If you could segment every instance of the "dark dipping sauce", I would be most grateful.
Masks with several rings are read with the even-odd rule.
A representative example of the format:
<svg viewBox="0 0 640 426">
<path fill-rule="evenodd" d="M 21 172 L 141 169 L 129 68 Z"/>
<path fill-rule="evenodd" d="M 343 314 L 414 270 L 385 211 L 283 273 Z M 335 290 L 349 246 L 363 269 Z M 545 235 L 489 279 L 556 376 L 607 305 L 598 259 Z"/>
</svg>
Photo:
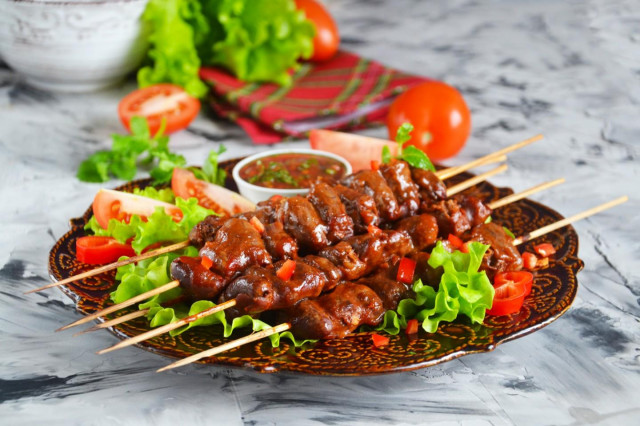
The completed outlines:
<svg viewBox="0 0 640 426">
<path fill-rule="evenodd" d="M 295 153 L 284 153 L 263 157 L 249 163 L 240 169 L 239 174 L 241 178 L 250 183 L 255 185 L 269 188 L 288 189 L 310 188 L 311 184 L 319 178 L 328 182 L 340 180 L 346 173 L 346 168 L 341 162 L 332 158 L 320 155 Z"/>
</svg>

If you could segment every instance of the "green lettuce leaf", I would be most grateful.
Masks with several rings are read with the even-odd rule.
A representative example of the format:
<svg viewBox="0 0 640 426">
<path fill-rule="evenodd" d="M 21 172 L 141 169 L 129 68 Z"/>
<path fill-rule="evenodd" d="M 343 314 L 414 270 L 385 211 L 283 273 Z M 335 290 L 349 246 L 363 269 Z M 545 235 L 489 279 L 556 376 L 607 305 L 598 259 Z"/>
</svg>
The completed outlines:
<svg viewBox="0 0 640 426">
<path fill-rule="evenodd" d="M 294 0 L 208 0 L 209 7 L 204 8 L 210 21 L 220 22 L 219 33 L 222 37 L 211 46 L 208 52 L 204 50 L 202 60 L 207 64 L 223 66 L 235 74 L 239 79 L 249 82 L 273 82 L 285 86 L 291 83 L 290 70 L 299 68 L 298 59 L 309 58 L 313 52 L 313 39 L 315 32 L 313 24 L 305 18 L 304 13 L 296 9 Z"/>
<path fill-rule="evenodd" d="M 161 307 L 159 301 L 155 300 L 140 305 L 138 309 L 151 309 L 147 315 L 151 327 L 157 327 L 176 322 L 183 318 L 196 314 L 216 306 L 213 302 L 206 300 L 195 301 L 189 308 L 183 304 L 166 308 Z M 271 327 L 272 326 L 263 321 L 255 319 L 248 315 L 235 318 L 230 322 L 226 319 L 224 310 L 197 320 L 170 332 L 170 336 L 176 336 L 181 334 L 194 327 L 205 326 L 221 326 L 223 329 L 223 336 L 226 338 L 231 336 L 236 329 L 243 328 L 250 328 L 254 332 L 260 331 Z M 291 341 L 296 347 L 315 342 L 315 340 L 303 339 L 296 339 L 291 332 L 287 331 L 269 336 L 273 348 L 279 346 L 281 338 L 285 338 Z"/>
<path fill-rule="evenodd" d="M 477 242 L 468 243 L 469 253 L 463 253 L 459 251 L 450 252 L 445 249 L 440 241 L 430 255 L 429 265 L 434 268 L 442 267 L 444 272 L 439 283 L 429 283 L 425 285 L 420 279 L 414 283 L 413 289 L 416 294 L 416 298 L 402 300 L 399 304 L 397 311 L 388 311 L 385 315 L 383 322 L 377 329 L 386 331 L 390 334 L 397 334 L 400 328 L 405 328 L 408 320 L 414 318 L 421 322 L 424 330 L 430 333 L 435 332 L 442 321 L 449 322 L 453 321 L 461 314 L 467 316 L 473 323 L 480 323 L 484 320 L 486 309 L 490 308 L 493 302 L 494 290 L 484 271 L 479 271 L 483 255 L 489 247 Z"/>
<path fill-rule="evenodd" d="M 141 19 L 149 29 L 149 37 L 150 47 L 148 55 L 150 64 L 140 69 L 137 75 L 139 86 L 144 87 L 163 82 L 169 82 L 182 86 L 191 96 L 202 97 L 207 93 L 207 87 L 200 79 L 198 74 L 201 63 L 196 47 L 196 40 L 209 32 L 209 26 L 201 10 L 200 2 L 196 0 L 150 0 Z"/>
</svg>

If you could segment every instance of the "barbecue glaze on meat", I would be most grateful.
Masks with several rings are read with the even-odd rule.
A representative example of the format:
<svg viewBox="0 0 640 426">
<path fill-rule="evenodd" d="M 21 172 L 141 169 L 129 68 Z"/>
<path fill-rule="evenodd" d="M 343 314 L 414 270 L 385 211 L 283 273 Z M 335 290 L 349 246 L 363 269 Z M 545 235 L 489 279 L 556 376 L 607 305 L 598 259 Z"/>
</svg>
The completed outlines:
<svg viewBox="0 0 640 426">
<path fill-rule="evenodd" d="M 492 223 L 482 224 L 474 228 L 470 235 L 470 239 L 490 246 L 482 260 L 481 270 L 485 270 L 492 282 L 496 273 L 502 271 L 515 271 L 523 269 L 523 260 L 517 248 L 512 244 L 513 238 L 506 234 L 502 226 Z"/>
<path fill-rule="evenodd" d="M 199 252 L 200 256 L 209 258 L 213 263 L 212 269 L 226 278 L 230 278 L 253 265 L 266 266 L 271 264 L 271 259 L 260 234 L 247 220 L 238 218 L 230 218 L 224 222 L 217 231 L 213 240 L 206 242 Z"/>
<path fill-rule="evenodd" d="M 283 311 L 282 316 L 283 321 L 290 321 L 294 335 L 310 339 L 342 338 L 363 325 L 377 325 L 384 314 L 385 310 L 382 301 L 375 292 L 366 286 L 352 283 L 344 283 L 331 292 L 315 299 L 304 300 L 296 305 Z"/>
</svg>

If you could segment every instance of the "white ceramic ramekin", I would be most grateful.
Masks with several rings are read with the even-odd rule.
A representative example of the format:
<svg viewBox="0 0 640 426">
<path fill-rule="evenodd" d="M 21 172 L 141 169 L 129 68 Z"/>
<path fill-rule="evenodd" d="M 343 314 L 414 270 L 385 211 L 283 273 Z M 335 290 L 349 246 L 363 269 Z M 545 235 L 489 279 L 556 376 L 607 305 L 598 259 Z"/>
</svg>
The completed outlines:
<svg viewBox="0 0 640 426">
<path fill-rule="evenodd" d="M 324 151 L 311 149 L 280 149 L 278 150 L 271 150 L 252 155 L 242 160 L 233 168 L 232 175 L 241 195 L 255 203 L 269 199 L 272 195 L 281 195 L 286 197 L 290 197 L 296 195 L 305 195 L 309 192 L 309 188 L 291 189 L 268 188 L 252 184 L 241 178 L 239 172 L 244 166 L 253 161 L 266 157 L 281 154 L 289 154 L 293 153 L 302 154 L 309 154 L 331 158 L 340 162 L 346 168 L 346 174 L 352 174 L 352 168 L 349 162 L 342 157 L 335 154 Z"/>
<path fill-rule="evenodd" d="M 146 52 L 147 46 L 146 36 L 141 19 L 148 0 L 0 0 L 0 57 L 13 69 L 24 76 L 29 83 L 37 87 L 55 91 L 76 92 L 92 91 L 114 84 L 139 66 Z"/>
</svg>

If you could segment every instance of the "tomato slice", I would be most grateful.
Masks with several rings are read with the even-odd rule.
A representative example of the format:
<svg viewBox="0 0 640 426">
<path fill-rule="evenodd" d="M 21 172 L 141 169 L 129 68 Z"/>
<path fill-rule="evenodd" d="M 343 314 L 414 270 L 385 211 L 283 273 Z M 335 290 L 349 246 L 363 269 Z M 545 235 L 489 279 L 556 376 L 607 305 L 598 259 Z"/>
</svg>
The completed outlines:
<svg viewBox="0 0 640 426">
<path fill-rule="evenodd" d="M 92 207 L 94 215 L 100 226 L 104 228 L 108 228 L 109 220 L 113 218 L 128 223 L 132 215 L 138 215 L 144 220 L 154 212 L 157 207 L 163 207 L 166 213 L 173 217 L 176 222 L 180 221 L 183 215 L 181 211 L 177 206 L 150 198 L 119 191 L 104 189 L 100 189 L 94 199 Z"/>
<path fill-rule="evenodd" d="M 130 245 L 120 243 L 112 237 L 98 236 L 87 236 L 76 239 L 76 257 L 78 261 L 88 264 L 105 264 L 115 262 L 122 256 L 135 256 L 136 253 Z"/>
<path fill-rule="evenodd" d="M 123 98 L 118 107 L 118 113 L 123 124 L 129 131 L 131 118 L 135 116 L 141 116 L 146 118 L 152 135 L 156 134 L 161 126 L 163 119 L 167 121 L 164 133 L 172 133 L 187 127 L 197 115 L 200 109 L 200 101 L 190 95 L 179 86 L 171 84 L 159 84 L 136 90 Z"/>
<path fill-rule="evenodd" d="M 486 311 L 486 315 L 499 316 L 508 315 L 519 311 L 523 305 L 527 290 L 526 289 L 524 281 L 520 280 L 516 281 L 509 280 L 499 281 L 497 279 L 498 274 L 494 283 L 495 293 L 492 308 Z"/>
<path fill-rule="evenodd" d="M 172 190 L 176 196 L 184 199 L 188 199 L 194 197 L 198 199 L 198 204 L 215 212 L 229 216 L 243 212 L 255 210 L 255 205 L 250 201 L 240 195 L 225 188 L 196 178 L 193 173 L 185 169 L 175 168 L 173 172 L 171 184 Z"/>
<path fill-rule="evenodd" d="M 398 146 L 395 142 L 363 136 L 327 130 L 315 129 L 310 131 L 309 135 L 311 148 L 330 152 L 341 156 L 348 160 L 352 167 L 354 172 L 371 168 L 372 161 L 380 161 L 383 147 L 388 146 L 392 156 L 398 155 Z"/>
</svg>

